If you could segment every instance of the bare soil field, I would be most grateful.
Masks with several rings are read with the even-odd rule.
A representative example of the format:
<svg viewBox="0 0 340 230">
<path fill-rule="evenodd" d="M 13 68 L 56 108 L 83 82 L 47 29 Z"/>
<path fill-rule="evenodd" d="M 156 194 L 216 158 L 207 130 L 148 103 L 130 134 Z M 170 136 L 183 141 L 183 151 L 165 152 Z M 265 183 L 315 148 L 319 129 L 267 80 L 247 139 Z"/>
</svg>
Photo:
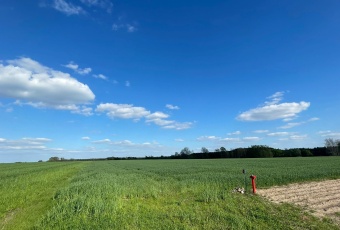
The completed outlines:
<svg viewBox="0 0 340 230">
<path fill-rule="evenodd" d="M 335 180 L 329 180 L 317 182 L 304 183 L 300 183 L 292 184 L 284 186 L 278 186 L 272 187 L 268 189 L 261 189 L 257 190 L 258 194 L 267 198 L 271 201 L 277 203 L 291 203 L 302 207 L 310 211 L 315 215 L 319 217 L 328 217 L 334 220 L 338 223 L 340 223 L 340 178 Z"/>
</svg>

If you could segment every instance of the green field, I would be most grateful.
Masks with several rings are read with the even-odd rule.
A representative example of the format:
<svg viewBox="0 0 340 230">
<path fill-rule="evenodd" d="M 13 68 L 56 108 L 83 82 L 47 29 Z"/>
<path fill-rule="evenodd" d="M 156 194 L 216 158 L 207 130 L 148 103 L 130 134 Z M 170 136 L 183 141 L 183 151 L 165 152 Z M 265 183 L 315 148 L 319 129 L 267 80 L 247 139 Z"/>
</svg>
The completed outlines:
<svg viewBox="0 0 340 230">
<path fill-rule="evenodd" d="M 254 173 L 257 177 L 257 187 L 262 188 L 296 182 L 340 178 L 340 157 L 306 158 L 240 159 L 196 160 L 142 160 L 120 161 L 66 162 L 0 164 L 0 229 L 190 229 L 340 229 L 331 220 L 317 218 L 299 208 L 287 204 L 275 205 L 258 196 L 252 195 L 250 191 L 250 179 L 247 179 L 248 191 L 246 195 L 232 193 L 233 187 L 244 187 L 244 176 L 241 169 L 246 169 L 248 176 Z"/>
</svg>

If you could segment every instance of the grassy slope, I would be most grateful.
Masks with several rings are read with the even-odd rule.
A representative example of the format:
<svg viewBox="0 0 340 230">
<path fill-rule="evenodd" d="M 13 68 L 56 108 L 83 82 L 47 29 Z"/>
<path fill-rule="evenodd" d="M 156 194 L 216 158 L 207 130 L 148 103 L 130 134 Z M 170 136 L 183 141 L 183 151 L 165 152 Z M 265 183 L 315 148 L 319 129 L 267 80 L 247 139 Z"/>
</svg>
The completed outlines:
<svg viewBox="0 0 340 230">
<path fill-rule="evenodd" d="M 70 163 L 57 163 L 32 163 L 10 164 L 0 164 L 0 198 L 0 229 L 27 229 L 40 219 L 52 205 L 52 198 L 58 187 L 65 186 L 69 183 L 69 179 L 87 164 L 83 163 L 74 162 Z"/>
<path fill-rule="evenodd" d="M 278 205 L 272 204 L 257 196 L 230 193 L 233 187 L 243 186 L 244 178 L 241 172 L 243 168 L 247 169 L 248 174 L 256 174 L 258 178 L 258 186 L 263 187 L 309 180 L 318 180 L 328 178 L 340 178 L 340 158 L 332 157 L 325 158 L 300 158 L 266 159 L 190 160 L 119 161 L 93 162 L 76 176 L 67 187 L 61 188 L 55 195 L 55 204 L 35 226 L 36 229 L 339 229 L 328 220 L 320 220 L 301 210 L 289 205 Z"/>
</svg>

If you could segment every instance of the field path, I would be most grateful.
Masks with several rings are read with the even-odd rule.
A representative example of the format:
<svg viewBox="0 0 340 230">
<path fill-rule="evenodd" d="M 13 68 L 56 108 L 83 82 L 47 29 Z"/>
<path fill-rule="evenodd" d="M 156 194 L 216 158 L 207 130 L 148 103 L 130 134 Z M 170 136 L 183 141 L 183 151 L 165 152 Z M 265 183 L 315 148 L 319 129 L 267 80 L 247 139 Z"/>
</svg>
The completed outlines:
<svg viewBox="0 0 340 230">
<path fill-rule="evenodd" d="M 271 201 L 277 203 L 292 203 L 313 211 L 313 214 L 319 217 L 323 217 L 326 216 L 331 218 L 340 224 L 340 178 L 335 180 L 329 180 L 317 182 L 303 183 L 297 183 L 284 186 L 277 186 L 266 189 L 261 189 L 257 190 L 258 194 L 265 197 Z"/>
</svg>

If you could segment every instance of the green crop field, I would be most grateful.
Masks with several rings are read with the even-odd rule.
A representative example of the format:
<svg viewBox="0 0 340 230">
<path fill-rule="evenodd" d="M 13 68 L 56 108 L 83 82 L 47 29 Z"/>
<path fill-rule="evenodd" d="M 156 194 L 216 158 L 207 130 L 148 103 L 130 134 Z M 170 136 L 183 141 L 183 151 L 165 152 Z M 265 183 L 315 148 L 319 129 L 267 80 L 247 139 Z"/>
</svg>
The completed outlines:
<svg viewBox="0 0 340 230">
<path fill-rule="evenodd" d="M 25 163 L 7 164 L 0 164 L 0 229 L 165 229 L 339 229 L 339 227 L 329 219 L 319 219 L 297 207 L 287 204 L 273 204 L 261 197 L 251 194 L 249 174 L 256 174 L 258 188 L 262 188 L 296 182 L 340 178 L 340 157 L 314 157 L 310 158 L 240 159 L 198 160 L 145 160 L 113 161 Z M 248 192 L 244 195 L 231 192 L 236 187 L 244 187 L 244 176 L 241 169 L 247 169 Z"/>
</svg>

